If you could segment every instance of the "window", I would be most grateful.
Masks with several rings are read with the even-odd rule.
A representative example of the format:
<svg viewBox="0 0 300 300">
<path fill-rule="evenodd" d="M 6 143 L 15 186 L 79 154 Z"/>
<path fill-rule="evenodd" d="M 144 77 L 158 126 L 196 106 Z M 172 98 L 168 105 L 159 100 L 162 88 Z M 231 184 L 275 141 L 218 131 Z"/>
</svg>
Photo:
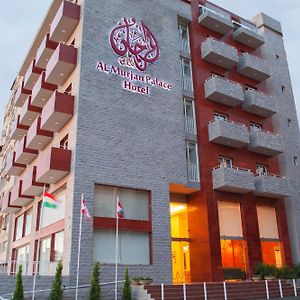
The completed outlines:
<svg viewBox="0 0 300 300">
<path fill-rule="evenodd" d="M 132 264 L 137 265 L 142 264 L 146 265 L 150 264 L 150 254 L 151 234 L 152 228 L 150 210 L 150 192 L 148 191 L 125 188 L 107 186 L 99 185 L 95 185 L 94 214 L 94 226 L 93 247 L 94 259 L 103 263 L 114 263 L 115 259 L 115 233 L 116 201 L 118 196 L 124 209 L 124 218 L 119 220 L 119 248 L 118 259 L 121 264 Z"/>
<path fill-rule="evenodd" d="M 125 209 L 124 219 L 147 221 L 149 220 L 149 198 L 150 196 L 148 191 L 137 190 L 133 189 L 110 187 L 112 186 L 95 185 L 95 199 L 94 203 L 95 209 L 94 216 L 101 217 L 116 218 L 116 197 L 118 196 L 122 204 Z"/>
<path fill-rule="evenodd" d="M 287 126 L 290 127 L 291 127 L 292 121 L 291 119 L 287 119 Z"/>
<path fill-rule="evenodd" d="M 228 120 L 228 116 L 227 115 L 216 112 L 214 114 L 214 120 L 221 120 L 226 121 Z"/>
<path fill-rule="evenodd" d="M 41 226 L 40 228 L 43 228 L 60 220 L 64 219 L 65 213 L 66 192 L 66 191 L 65 189 L 58 192 L 60 193 L 55 193 L 55 195 L 59 202 L 59 204 L 55 210 L 55 214 L 52 208 L 44 207 L 42 207 L 43 211 L 42 215 Z M 41 207 L 42 201 L 40 201 L 39 204 L 39 212 L 41 211 Z"/>
<path fill-rule="evenodd" d="M 189 33 L 188 26 L 188 25 L 180 23 L 179 24 L 179 35 L 180 47 L 180 51 L 187 53 L 190 53 Z"/>
<path fill-rule="evenodd" d="M 23 236 L 23 228 L 24 216 L 23 214 L 16 219 L 15 232 L 15 240 L 18 240 L 22 238 Z"/>
<path fill-rule="evenodd" d="M 39 259 L 40 261 L 39 270 L 39 274 L 42 275 L 49 275 L 49 271 L 51 254 L 51 237 L 49 237 L 40 241 L 40 255 Z"/>
<path fill-rule="evenodd" d="M 283 92 L 285 91 L 285 86 L 281 86 L 282 93 Z"/>
<path fill-rule="evenodd" d="M 29 245 L 27 245 L 16 249 L 15 257 L 16 261 L 15 267 L 16 267 L 15 271 L 17 271 L 20 265 L 22 265 L 23 273 L 25 275 L 27 275 L 28 271 L 29 251 Z"/>
<path fill-rule="evenodd" d="M 188 178 L 190 181 L 194 181 L 198 182 L 199 180 L 198 160 L 197 146 L 198 145 L 194 142 L 188 141 L 187 144 L 187 153 L 188 171 Z"/>
<path fill-rule="evenodd" d="M 188 133 L 192 134 L 196 134 L 196 121 L 195 116 L 194 101 L 190 99 L 184 98 L 184 107 L 185 125 L 185 131 Z"/>
<path fill-rule="evenodd" d="M 231 158 L 221 156 L 217 159 L 219 160 L 219 165 L 222 167 L 227 167 L 231 168 L 233 167 L 232 160 Z"/>
<path fill-rule="evenodd" d="M 149 265 L 150 263 L 149 233 L 137 232 L 119 231 L 119 243 L 118 262 L 121 264 Z M 100 261 L 100 263 L 115 263 L 115 240 L 116 242 L 115 230 L 95 230 L 93 243 L 94 247 L 94 261 Z"/>
<path fill-rule="evenodd" d="M 257 88 L 253 86 L 246 84 L 245 85 L 245 89 L 248 90 L 257 90 Z"/>
<path fill-rule="evenodd" d="M 259 175 L 267 175 L 267 166 L 262 164 L 257 164 L 256 167 L 256 174 Z"/>
<path fill-rule="evenodd" d="M 61 260 L 63 258 L 64 242 L 64 232 L 62 231 L 63 232 L 56 233 L 54 237 L 54 260 L 57 261 Z"/>
<path fill-rule="evenodd" d="M 60 148 L 64 149 L 68 149 L 68 133 L 60 142 Z"/>
<path fill-rule="evenodd" d="M 30 234 L 31 233 L 32 219 L 32 209 L 31 209 L 25 213 L 25 236 Z"/>
<path fill-rule="evenodd" d="M 184 90 L 193 91 L 192 74 L 191 66 L 191 62 L 189 59 L 181 58 L 182 79 L 182 87 Z"/>
<path fill-rule="evenodd" d="M 250 124 L 250 128 L 251 132 L 257 132 L 262 130 L 262 126 L 259 124 L 251 122 Z"/>
</svg>

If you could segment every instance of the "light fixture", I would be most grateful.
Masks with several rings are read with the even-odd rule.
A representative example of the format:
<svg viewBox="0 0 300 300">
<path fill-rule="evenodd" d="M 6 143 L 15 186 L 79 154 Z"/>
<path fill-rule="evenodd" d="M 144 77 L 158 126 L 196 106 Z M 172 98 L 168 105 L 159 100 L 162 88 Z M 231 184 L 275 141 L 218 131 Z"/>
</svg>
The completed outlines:
<svg viewBox="0 0 300 300">
<path fill-rule="evenodd" d="M 60 73 L 60 76 L 64 76 L 64 73 Z"/>
<path fill-rule="evenodd" d="M 58 125 L 59 125 L 59 122 L 56 122 L 53 124 Z"/>
<path fill-rule="evenodd" d="M 180 212 L 184 210 L 186 210 L 186 205 L 182 204 L 172 204 L 171 202 L 170 207 L 170 213 L 173 214 Z"/>
</svg>

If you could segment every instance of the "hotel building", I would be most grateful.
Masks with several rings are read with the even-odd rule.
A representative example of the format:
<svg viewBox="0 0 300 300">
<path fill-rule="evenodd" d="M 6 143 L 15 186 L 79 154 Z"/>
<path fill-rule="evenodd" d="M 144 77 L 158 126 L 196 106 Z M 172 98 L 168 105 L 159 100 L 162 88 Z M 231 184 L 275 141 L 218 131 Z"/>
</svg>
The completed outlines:
<svg viewBox="0 0 300 300">
<path fill-rule="evenodd" d="M 150 276 L 157 282 L 175 283 L 207 281 L 223 281 L 230 268 L 240 269 L 249 279 L 259 261 L 280 267 L 300 261 L 300 220 L 299 181 L 300 148 L 299 129 L 280 23 L 262 12 L 249 21 L 205 0 L 106 1 L 90 0 L 66 1 L 54 0 L 41 26 L 14 82 L 4 118 L 1 155 L 0 261 L 7 274 L 13 273 L 14 266 L 23 263 L 25 275 L 33 275 L 33 261 L 40 260 L 39 275 L 53 275 L 58 259 L 63 259 L 65 276 L 73 283 L 76 276 L 81 193 L 93 218 L 93 223 L 84 220 L 80 265 L 80 283 L 88 283 L 93 261 L 100 261 L 102 281 L 112 281 L 114 277 L 116 208 L 116 197 L 120 198 L 126 215 L 119 222 L 119 246 L 120 280 L 125 266 L 129 266 L 130 275 Z M 44 189 L 61 201 L 57 209 L 43 208 L 41 204 Z"/>
</svg>

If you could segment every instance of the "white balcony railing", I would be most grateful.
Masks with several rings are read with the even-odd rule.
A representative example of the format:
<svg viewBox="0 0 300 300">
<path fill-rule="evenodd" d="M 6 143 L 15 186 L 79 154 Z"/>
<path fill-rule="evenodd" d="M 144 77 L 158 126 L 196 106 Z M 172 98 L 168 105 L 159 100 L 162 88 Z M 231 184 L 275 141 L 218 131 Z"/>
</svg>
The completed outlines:
<svg viewBox="0 0 300 300">
<path fill-rule="evenodd" d="M 190 49 L 189 42 L 187 39 L 180 39 L 180 50 L 181 52 L 190 53 Z"/>
<path fill-rule="evenodd" d="M 225 12 L 218 11 L 218 12 L 214 10 L 213 9 L 206 6 L 200 5 L 199 4 L 200 10 L 200 12 L 204 13 L 206 12 L 214 14 L 217 16 L 218 16 L 226 20 L 231 20 L 231 18 L 230 14 L 229 14 Z"/>
<path fill-rule="evenodd" d="M 182 86 L 183 90 L 192 91 L 193 91 L 193 89 L 192 78 L 190 76 L 184 75 L 182 77 Z"/>
<path fill-rule="evenodd" d="M 189 181 L 199 182 L 199 173 L 198 164 L 194 163 L 192 163 L 188 162 L 188 177 Z"/>
<path fill-rule="evenodd" d="M 185 117 L 185 129 L 186 133 L 191 134 L 196 134 L 196 121 L 194 117 L 186 116 Z"/>
</svg>

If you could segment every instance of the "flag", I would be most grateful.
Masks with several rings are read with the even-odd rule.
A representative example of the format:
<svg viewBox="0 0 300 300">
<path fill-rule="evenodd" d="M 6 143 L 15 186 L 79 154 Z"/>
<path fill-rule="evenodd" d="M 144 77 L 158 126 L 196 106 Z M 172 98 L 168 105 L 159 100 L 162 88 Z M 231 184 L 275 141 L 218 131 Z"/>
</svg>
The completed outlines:
<svg viewBox="0 0 300 300">
<path fill-rule="evenodd" d="M 59 202 L 54 195 L 47 192 L 44 192 L 43 199 L 43 207 L 53 208 L 53 209 L 57 208 L 57 207 L 59 203 Z"/>
<path fill-rule="evenodd" d="M 92 218 L 87 208 L 85 201 L 82 198 L 81 203 L 81 214 L 84 215 L 85 215 L 85 216 L 88 221 L 92 221 Z"/>
<path fill-rule="evenodd" d="M 118 218 L 122 219 L 124 216 L 124 211 L 123 206 L 122 206 L 120 201 L 118 196 L 117 199 L 117 212 Z"/>
</svg>

